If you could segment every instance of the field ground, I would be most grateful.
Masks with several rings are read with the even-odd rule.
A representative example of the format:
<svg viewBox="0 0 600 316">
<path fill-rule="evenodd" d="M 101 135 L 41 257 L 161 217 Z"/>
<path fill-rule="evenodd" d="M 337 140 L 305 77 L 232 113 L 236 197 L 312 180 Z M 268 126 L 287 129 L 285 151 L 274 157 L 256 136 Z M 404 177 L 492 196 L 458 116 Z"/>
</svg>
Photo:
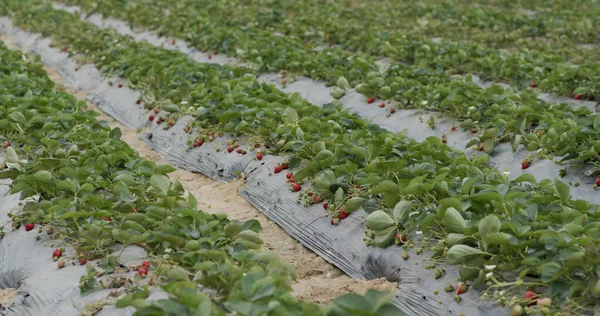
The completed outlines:
<svg viewBox="0 0 600 316">
<path fill-rule="evenodd" d="M 273 1 L 220 3 L 194 0 L 132 2 L 77 0 L 54 2 L 8 0 L 0 6 L 1 52 L 0 79 L 0 175 L 2 184 L 0 254 L 0 313 L 35 313 L 48 304 L 59 314 L 189 314 L 207 311 L 210 316 L 225 315 L 455 315 L 590 315 L 599 312 L 600 282 L 597 246 L 600 242 L 600 116 L 597 103 L 600 92 L 600 56 L 597 47 L 600 7 L 593 3 L 575 19 L 570 3 L 556 0 L 548 11 L 526 3 L 476 1 L 472 4 L 436 1 L 415 5 L 402 1 Z M 24 261 L 23 268 L 5 258 L 3 250 Z M 232 17 L 226 22 L 215 18 L 215 12 Z M 28 255 L 21 243 L 40 252 Z"/>
</svg>

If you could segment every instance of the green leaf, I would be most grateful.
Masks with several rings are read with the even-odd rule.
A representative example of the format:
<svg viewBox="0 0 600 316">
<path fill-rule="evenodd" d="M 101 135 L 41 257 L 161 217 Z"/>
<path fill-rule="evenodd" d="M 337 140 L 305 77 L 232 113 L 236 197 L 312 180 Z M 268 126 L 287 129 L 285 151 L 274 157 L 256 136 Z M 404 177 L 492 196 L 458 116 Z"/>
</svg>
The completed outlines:
<svg viewBox="0 0 600 316">
<path fill-rule="evenodd" d="M 346 90 L 350 87 L 348 81 L 345 77 L 341 76 L 343 77 L 339 77 L 337 81 L 337 86 L 342 89 L 345 90 Z"/>
<path fill-rule="evenodd" d="M 383 248 L 384 248 L 390 245 L 393 241 L 396 235 L 397 230 L 395 226 L 391 226 L 381 230 L 379 230 L 375 231 L 375 235 L 373 239 L 374 244 L 378 247 Z"/>
<path fill-rule="evenodd" d="M 519 134 L 516 134 L 512 140 L 512 151 L 515 152 L 519 148 L 517 147 L 521 144 L 523 136 Z"/>
<path fill-rule="evenodd" d="M 71 191 L 69 192 L 75 192 L 77 188 L 75 183 L 71 181 L 62 180 L 56 183 L 57 190 L 58 189 Z"/>
<path fill-rule="evenodd" d="M 463 234 L 451 233 L 449 233 L 447 239 L 448 245 L 451 246 L 461 243 L 465 240 L 469 238 Z"/>
<path fill-rule="evenodd" d="M 364 198 L 358 197 L 353 197 L 348 200 L 345 205 L 345 211 L 346 213 L 350 213 L 356 210 L 362 205 L 365 200 Z"/>
<path fill-rule="evenodd" d="M 396 224 L 392 217 L 385 212 L 380 210 L 378 210 L 368 215 L 366 220 L 366 224 L 369 229 L 376 231 L 384 230 L 388 228 L 396 225 Z"/>
<path fill-rule="evenodd" d="M 174 104 L 166 104 L 162 106 L 162 109 L 167 112 L 172 113 L 179 112 L 180 110 L 179 106 Z"/>
<path fill-rule="evenodd" d="M 451 232 L 461 233 L 465 230 L 466 226 L 466 222 L 460 213 L 455 208 L 451 207 L 446 210 L 442 223 L 443 222 L 444 226 L 448 228 Z"/>
<path fill-rule="evenodd" d="M 498 232 L 491 232 L 493 233 L 486 234 L 483 238 L 483 239 L 486 243 L 491 244 L 508 245 L 510 242 L 511 235 L 506 233 Z"/>
<path fill-rule="evenodd" d="M 570 196 L 570 187 L 558 179 L 555 179 L 554 181 L 556 189 L 557 192 L 560 198 L 563 203 L 569 200 Z"/>
<path fill-rule="evenodd" d="M 459 244 L 453 246 L 448 250 L 447 255 L 447 262 L 450 264 L 461 264 L 466 262 L 476 257 L 484 254 L 484 252 L 477 248 L 475 248 L 465 245 Z"/>
<path fill-rule="evenodd" d="M 479 221 L 478 225 L 479 231 L 480 236 L 483 237 L 491 233 L 496 233 L 500 231 L 501 227 L 501 222 L 499 218 L 495 215 L 488 215 Z"/>
<path fill-rule="evenodd" d="M 342 98 L 345 94 L 347 92 L 343 89 L 336 89 L 332 91 L 331 90 L 330 94 L 334 99 L 338 100 Z"/>
<path fill-rule="evenodd" d="M 535 178 L 532 174 L 526 173 L 524 173 L 515 179 L 514 182 L 518 182 L 516 183 L 523 182 L 529 182 L 533 184 L 537 184 L 537 182 Z"/>
<path fill-rule="evenodd" d="M 37 181 L 44 183 L 50 183 L 52 180 L 52 173 L 48 172 L 50 171 L 43 170 L 39 170 L 41 171 L 37 171 L 33 176 L 33 178 Z"/>
<path fill-rule="evenodd" d="M 476 202 L 483 203 L 489 203 L 493 200 L 501 202 L 502 200 L 502 195 L 499 193 L 495 191 L 489 191 L 485 192 L 480 192 L 476 194 L 469 197 L 470 199 Z"/>
<path fill-rule="evenodd" d="M 245 240 L 259 245 L 263 244 L 263 242 L 259 235 L 255 232 L 251 230 L 244 230 L 237 235 L 236 240 Z"/>
<path fill-rule="evenodd" d="M 167 278 L 168 276 L 169 280 L 174 282 L 181 281 L 189 281 L 189 272 L 183 268 L 181 267 L 175 267 L 170 269 L 167 273 Z"/>
<path fill-rule="evenodd" d="M 288 122 L 293 123 L 297 122 L 299 118 L 298 113 L 293 108 L 289 107 L 287 107 L 284 111 L 284 116 Z"/>
<path fill-rule="evenodd" d="M 398 185 L 392 181 L 386 180 L 381 182 L 381 183 L 374 187 L 373 192 L 374 194 L 387 193 L 397 193 L 398 191 Z"/>
<path fill-rule="evenodd" d="M 8 119 L 13 122 L 15 123 L 19 123 L 25 125 L 27 125 L 27 120 L 24 115 L 20 112 L 18 111 L 14 111 L 8 115 Z"/>
<path fill-rule="evenodd" d="M 122 135 L 121 129 L 117 127 L 113 129 L 112 129 L 109 134 L 109 137 L 116 140 L 120 139 Z"/>
<path fill-rule="evenodd" d="M 161 191 L 163 194 L 167 194 L 167 193 L 170 187 L 170 181 L 168 177 L 164 175 L 158 175 L 156 174 L 151 176 L 150 181 L 150 183 L 154 189 Z"/>
<path fill-rule="evenodd" d="M 408 216 L 412 209 L 412 205 L 410 202 L 402 200 L 397 203 L 394 208 L 393 212 L 393 216 L 396 222 L 398 223 L 402 223 Z"/>
<path fill-rule="evenodd" d="M 554 262 L 546 262 L 540 266 L 541 278 L 542 282 L 551 282 L 557 279 L 562 275 L 561 270 L 562 272 L 562 266 L 560 263 Z"/>
</svg>

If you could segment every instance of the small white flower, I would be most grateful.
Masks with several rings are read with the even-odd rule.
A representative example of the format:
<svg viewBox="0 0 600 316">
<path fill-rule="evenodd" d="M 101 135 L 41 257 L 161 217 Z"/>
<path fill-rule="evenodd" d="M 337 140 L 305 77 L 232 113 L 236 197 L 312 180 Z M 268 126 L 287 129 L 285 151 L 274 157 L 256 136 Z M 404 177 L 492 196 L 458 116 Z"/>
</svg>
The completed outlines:
<svg viewBox="0 0 600 316">
<path fill-rule="evenodd" d="M 188 104 L 188 101 L 182 101 L 181 104 Z"/>
<path fill-rule="evenodd" d="M 165 251 L 167 253 L 171 253 L 172 251 L 172 249 L 170 248 L 166 248 Z"/>
<path fill-rule="evenodd" d="M 421 235 L 424 233 L 422 231 L 418 230 L 415 232 L 417 235 Z"/>
<path fill-rule="evenodd" d="M 489 272 L 485 275 L 486 279 L 491 279 L 493 276 L 493 272 Z"/>
<path fill-rule="evenodd" d="M 500 297 L 501 296 L 504 296 L 506 292 L 504 291 L 506 290 L 503 290 L 499 292 Z"/>
<path fill-rule="evenodd" d="M 484 266 L 486 270 L 494 270 L 496 267 L 496 265 L 486 265 Z"/>
<path fill-rule="evenodd" d="M 503 175 L 507 177 L 510 176 L 510 172 L 509 171 L 505 171 L 504 170 Z"/>
<path fill-rule="evenodd" d="M 473 106 L 472 106 L 471 107 L 470 106 L 468 110 L 470 111 L 473 111 L 477 109 Z"/>
<path fill-rule="evenodd" d="M 424 100 L 423 102 L 422 100 L 422 105 L 427 105 L 428 103 L 428 101 Z"/>
<path fill-rule="evenodd" d="M 163 257 L 165 260 L 168 259 L 169 259 L 169 254 L 164 254 Z"/>
<path fill-rule="evenodd" d="M 107 57 L 103 56 L 102 55 L 101 60 L 105 60 L 105 58 Z"/>
</svg>

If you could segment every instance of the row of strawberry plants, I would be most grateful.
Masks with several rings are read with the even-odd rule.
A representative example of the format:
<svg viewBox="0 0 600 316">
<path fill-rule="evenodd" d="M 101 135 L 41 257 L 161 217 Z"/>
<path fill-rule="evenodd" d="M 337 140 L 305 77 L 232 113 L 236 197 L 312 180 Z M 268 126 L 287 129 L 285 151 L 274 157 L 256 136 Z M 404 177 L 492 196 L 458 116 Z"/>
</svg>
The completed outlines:
<svg viewBox="0 0 600 316">
<path fill-rule="evenodd" d="M 544 51 L 567 58 L 578 63 L 587 60 L 599 61 L 597 50 L 573 50 L 577 44 L 594 43 L 597 38 L 594 25 L 596 16 L 567 15 L 556 12 L 540 12 L 532 17 L 525 13 L 489 6 L 475 6 L 461 2 L 430 2 L 417 6 L 409 2 L 399 1 L 369 2 L 358 4 L 327 3 L 305 0 L 292 2 L 288 1 L 235 2 L 219 3 L 204 1 L 169 1 L 160 5 L 168 8 L 169 15 L 178 17 L 178 19 L 203 23 L 202 30 L 223 26 L 253 27 L 298 37 L 305 44 L 314 46 L 335 43 L 353 51 L 380 53 L 377 49 L 384 41 L 372 35 L 387 37 L 391 30 L 402 30 L 403 34 L 418 36 L 422 38 L 439 37 L 450 40 L 467 40 L 500 48 L 526 48 Z M 79 4 L 87 8 L 97 8 L 93 0 L 69 0 L 64 3 Z M 145 4 L 137 2 L 128 2 L 129 10 L 137 10 Z M 155 11 L 155 15 L 146 17 L 158 22 L 162 17 L 158 13 L 163 11 Z M 215 19 L 216 16 L 230 16 L 227 20 Z M 208 18 L 212 22 L 209 26 L 204 21 Z M 364 25 L 368 25 L 369 32 L 364 32 Z M 163 27 L 164 32 L 169 32 L 170 27 Z M 140 20 L 139 14 L 132 19 Z M 103 11 L 107 8 L 98 8 Z"/>
<path fill-rule="evenodd" d="M 75 56 L 91 60 L 110 75 L 116 73 L 130 80 L 130 86 L 142 89 L 146 95 L 144 103 L 151 101 L 168 103 L 164 110 L 192 115 L 197 119 L 190 131 L 199 130 L 208 140 L 194 141 L 196 147 L 217 136 L 211 132 L 223 131 L 263 139 L 268 146 L 262 153 L 291 153 L 290 166 L 299 170 L 288 175 L 292 191 L 301 191 L 304 183 L 311 180 L 314 186 L 298 195 L 309 204 L 327 202 L 323 206 L 332 214 L 332 224 L 343 224 L 343 219 L 360 207 L 368 211 L 367 226 L 371 229 L 367 242 L 381 248 L 406 241 L 403 235 L 419 230 L 429 235 L 423 244 L 409 241 L 403 247 L 418 246 L 418 251 L 429 248 L 435 251 L 436 261 L 461 265 L 461 278 L 476 285 L 487 281 L 494 298 L 519 309 L 524 304 L 535 304 L 520 296 L 528 289 L 535 290 L 544 304 L 550 301 L 553 308 L 569 310 L 594 306 L 598 285 L 596 245 L 600 238 L 597 231 L 598 207 L 582 200 L 571 200 L 568 186 L 560 181 L 537 181 L 527 173 L 513 181 L 494 168 L 487 168 L 488 155 L 470 159 L 464 154 L 453 150 L 436 138 L 418 142 L 379 129 L 330 105 L 321 108 L 308 104 L 296 95 L 286 95 L 269 85 L 261 84 L 238 68 L 195 63 L 178 52 L 157 48 L 117 34 L 111 30 L 100 30 L 66 13 L 45 6 L 29 7 L 13 13 L 13 19 L 19 24 L 52 37 L 58 45 L 66 45 Z M 274 175 L 281 172 L 281 166 L 274 169 Z"/>
<path fill-rule="evenodd" d="M 103 3 L 74 0 L 68 3 L 84 5 L 84 9 L 123 19 L 136 26 L 159 30 L 165 34 L 188 40 L 195 47 L 202 50 L 224 53 L 258 65 L 263 70 L 279 71 L 283 70 L 317 79 L 322 79 L 332 84 L 341 76 L 347 78 L 352 86 L 362 83 L 368 83 L 367 72 L 377 69 L 375 56 L 383 56 L 392 59 L 391 68 L 406 63 L 428 69 L 445 69 L 452 73 L 479 73 L 484 79 L 508 81 L 520 87 L 527 86 L 533 81 L 544 91 L 573 96 L 595 99 L 598 92 L 597 79 L 600 74 L 600 64 L 588 61 L 577 68 L 554 54 L 524 49 L 511 53 L 488 48 L 488 44 L 445 42 L 438 43 L 407 34 L 400 31 L 391 32 L 384 28 L 363 28 L 355 35 L 330 38 L 332 44 L 344 43 L 346 47 L 361 46 L 353 53 L 338 47 L 332 47 L 316 51 L 311 47 L 305 47 L 297 32 L 294 37 L 274 34 L 270 29 L 262 29 L 253 23 L 241 25 L 223 23 L 214 15 L 203 14 L 205 7 L 195 7 L 190 3 L 177 1 L 144 3 L 140 6 L 124 6 L 120 3 Z M 396 91 L 392 90 L 390 95 L 376 90 L 367 95 L 386 99 L 394 96 Z M 383 74 L 380 86 L 390 86 L 389 77 Z M 333 30 L 344 35 L 339 26 Z M 165 19 L 163 12 L 170 13 Z M 315 26 L 316 33 L 321 30 Z"/>
<path fill-rule="evenodd" d="M 195 198 L 190 194 L 185 199 L 183 185 L 166 177 L 174 168 L 140 158 L 134 150 L 120 140 L 120 131 L 95 120 L 96 113 L 84 111 L 85 104 L 68 94 L 57 91 L 38 60 L 33 60 L 0 44 L 0 132 L 5 164 L 0 173 L 2 179 L 12 179 L 12 193 L 21 193 L 21 198 L 36 196 L 36 200 L 25 203 L 19 213 L 10 215 L 13 221 L 13 229 L 24 229 L 32 234 L 46 232 L 56 241 L 65 240 L 77 251 L 73 257 L 67 257 L 63 249 L 56 249 L 53 254 L 59 268 L 72 259 L 84 265 L 90 260 L 98 260 L 102 272 L 88 264 L 88 274 L 81 277 L 81 295 L 109 285 L 119 277 L 114 273 L 118 255 L 109 251 L 115 245 L 140 245 L 154 258 L 132 268 L 137 269 L 136 281 L 122 289 L 127 295 L 117 301 L 117 307 L 133 306 L 137 309 L 136 315 L 153 315 L 178 311 L 184 314 L 204 313 L 208 315 L 250 314 L 275 315 L 347 315 L 369 311 L 379 315 L 385 311 L 396 316 L 398 312 L 389 302 L 392 294 L 369 292 L 365 298 L 356 295 L 344 296 L 325 308 L 298 301 L 289 294 L 294 277 L 293 268 L 280 261 L 276 255 L 258 251 L 262 242 L 258 234 L 261 228 L 256 219 L 245 222 L 232 221 L 222 214 L 210 214 L 197 210 Z M 168 298 L 156 301 L 147 299 L 152 289 L 158 286 L 169 294 Z"/>
<path fill-rule="evenodd" d="M 567 0 L 550 1 L 546 0 L 535 0 L 531 1 L 527 0 L 496 0 L 491 3 L 493 6 L 516 10 L 523 9 L 521 10 L 552 11 L 563 12 L 566 14 L 573 14 L 592 15 L 596 14 L 597 10 L 596 4 L 586 0 L 567 1 Z M 475 2 L 482 4 L 490 4 L 490 2 L 486 0 L 476 0 Z M 582 12 L 586 10 L 586 14 Z"/>
<path fill-rule="evenodd" d="M 478 149 L 491 153 L 495 145 L 503 141 L 512 141 L 514 150 L 522 143 L 530 150 L 545 149 L 536 156 L 568 156 L 564 159 L 599 164 L 598 149 L 593 140 L 595 132 L 589 129 L 595 122 L 596 116 L 589 115 L 590 111 L 583 107 L 572 109 L 566 104 L 553 105 L 536 98 L 534 92 L 526 91 L 519 93 L 496 86 L 484 89 L 472 82 L 461 77 L 451 78 L 443 71 L 420 71 L 403 65 L 386 70 L 391 88 L 379 90 L 399 91 L 396 96 L 403 108 L 421 108 L 448 114 L 462 121 L 461 126 L 479 135 L 468 145 L 473 145 Z M 140 73 L 132 72 L 134 82 L 141 80 L 148 84 L 147 88 L 157 95 L 170 95 L 171 101 L 178 102 L 182 100 L 177 94 L 195 90 L 199 83 L 187 78 L 183 80 L 165 80 L 158 82 L 148 77 L 141 78 L 147 71 Z M 71 37 L 80 40 L 89 36 L 66 31 L 71 25 L 63 22 L 68 40 L 60 44 L 71 45 Z M 384 80 L 375 72 L 370 72 L 367 76 L 368 80 L 375 85 Z M 25 27 L 35 27 L 35 23 L 46 23 L 46 17 L 26 22 Z M 371 94 L 374 88 L 363 84 L 356 88 L 361 92 Z M 65 13 L 53 20 L 70 19 L 71 23 L 78 23 L 76 18 Z M 340 87 L 336 92 L 340 92 L 349 85 L 343 79 L 338 81 Z M 86 50 L 90 44 L 86 43 L 72 48 L 76 51 Z M 197 103 L 202 99 L 202 95 L 198 90 L 198 100 L 193 94 L 191 102 Z M 238 72 L 251 72 L 246 69 L 234 68 Z M 120 66 L 110 66 L 111 70 L 125 68 Z M 390 107 L 387 112 L 392 114 L 396 108 Z M 599 170 L 598 166 L 590 171 L 594 173 Z M 103 56 L 111 53 L 107 52 L 98 54 Z M 105 65 L 107 61 L 95 61 Z M 111 45 L 107 45 L 102 48 L 107 50 Z M 192 82 L 183 86 L 181 82 Z"/>
</svg>

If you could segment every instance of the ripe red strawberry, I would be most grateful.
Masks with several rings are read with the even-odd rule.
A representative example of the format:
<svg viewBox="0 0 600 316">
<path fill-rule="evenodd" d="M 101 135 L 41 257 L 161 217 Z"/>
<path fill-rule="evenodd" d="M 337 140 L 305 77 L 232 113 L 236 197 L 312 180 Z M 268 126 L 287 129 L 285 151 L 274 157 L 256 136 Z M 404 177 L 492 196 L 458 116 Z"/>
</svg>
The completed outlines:
<svg viewBox="0 0 600 316">
<path fill-rule="evenodd" d="M 227 146 L 227 152 L 230 153 L 233 151 L 233 147 L 229 146 L 228 148 Z"/>
<path fill-rule="evenodd" d="M 85 265 L 87 263 L 87 259 L 85 258 L 80 258 L 79 263 L 81 266 Z"/>
<path fill-rule="evenodd" d="M 293 175 L 293 173 L 289 172 L 286 174 L 286 178 L 288 179 L 292 179 Z M 285 169 L 284 167 L 283 169 Z"/>
<path fill-rule="evenodd" d="M 62 255 L 62 251 L 58 248 L 53 251 L 52 256 L 54 258 L 60 258 Z"/>
<path fill-rule="evenodd" d="M 198 147 L 198 144 L 195 140 L 192 145 L 194 148 Z"/>
<path fill-rule="evenodd" d="M 341 207 L 340 210 L 341 210 L 339 214 L 340 219 L 344 219 L 348 217 L 349 215 L 349 213 L 348 213 L 344 211 L 343 212 L 343 207 Z"/>
<path fill-rule="evenodd" d="M 530 306 L 536 305 L 538 297 L 534 290 L 528 289 L 524 294 L 524 296 L 528 301 L 527 305 Z"/>
<path fill-rule="evenodd" d="M 575 94 L 574 97 L 575 100 L 580 100 L 581 99 L 581 95 L 579 94 Z"/>
<path fill-rule="evenodd" d="M 159 113 L 159 109 L 158 108 L 154 108 L 153 110 L 155 114 L 158 114 Z"/>
<path fill-rule="evenodd" d="M 109 217 L 104 217 L 104 220 L 108 222 L 111 222 L 113 220 Z"/>
<path fill-rule="evenodd" d="M 383 102 L 379 104 L 380 109 L 381 108 L 384 108 L 385 107 L 385 103 Z"/>
<path fill-rule="evenodd" d="M 281 164 L 282 169 L 284 169 L 284 170 L 289 168 L 288 164 L 286 163 L 288 162 L 285 162 Z"/>
<path fill-rule="evenodd" d="M 212 59 L 212 55 L 210 53 L 208 56 L 208 59 Z"/>
<path fill-rule="evenodd" d="M 294 183 L 292 186 L 292 192 L 296 192 L 301 190 L 301 185 L 297 183 Z"/>
<path fill-rule="evenodd" d="M 459 295 L 466 292 L 468 288 L 468 286 L 463 282 L 458 282 L 455 288 L 456 289 L 455 291 L 456 295 Z"/>
<path fill-rule="evenodd" d="M 474 134 L 478 132 L 479 131 L 475 128 L 474 128 L 470 130 L 472 131 L 471 132 Z"/>
<path fill-rule="evenodd" d="M 480 143 L 479 147 L 478 148 L 479 151 L 483 151 L 484 149 L 483 143 Z"/>
<path fill-rule="evenodd" d="M 148 118 L 149 121 L 153 121 L 154 120 L 154 116 L 153 115 L 149 115 Z"/>
<path fill-rule="evenodd" d="M 138 273 L 139 275 L 143 276 L 147 275 L 148 271 L 147 268 L 141 267 L 143 268 L 139 268 Z"/>
<path fill-rule="evenodd" d="M 136 100 L 136 105 L 139 105 L 140 104 L 142 100 L 141 99 L 137 99 L 139 100 Z"/>
<path fill-rule="evenodd" d="M 244 155 L 248 154 L 247 153 L 247 151 L 243 150 L 242 150 L 241 154 Z"/>
<path fill-rule="evenodd" d="M 25 226 L 25 230 L 28 232 L 34 229 L 34 225 L 35 227 L 34 223 L 26 223 Z"/>
<path fill-rule="evenodd" d="M 406 236 L 400 233 L 397 233 L 395 239 L 396 246 L 397 245 L 402 244 L 406 242 L 407 240 Z"/>
<path fill-rule="evenodd" d="M 528 162 L 523 162 L 521 165 L 521 169 L 524 170 L 530 167 L 530 163 Z"/>
<path fill-rule="evenodd" d="M 328 203 L 326 202 L 324 204 L 323 202 L 323 207 L 326 211 L 328 208 Z"/>
<path fill-rule="evenodd" d="M 11 142 L 10 141 L 6 141 L 3 145 L 2 148 L 5 149 L 11 146 Z"/>
<path fill-rule="evenodd" d="M 256 143 L 254 145 L 255 148 L 259 148 L 260 146 L 260 144 Z"/>
<path fill-rule="evenodd" d="M 374 102 L 374 98 L 370 97 L 367 99 L 367 103 L 370 104 Z"/>
<path fill-rule="evenodd" d="M 263 156 L 263 154 L 261 153 L 257 153 L 256 156 L 257 160 L 260 160 L 258 161 L 262 160 Z"/>
<path fill-rule="evenodd" d="M 277 174 L 281 172 L 282 170 L 281 166 L 280 165 L 276 165 L 274 168 L 274 173 Z"/>
<path fill-rule="evenodd" d="M 174 39 L 172 42 L 172 45 L 175 45 L 176 41 Z"/>
<path fill-rule="evenodd" d="M 138 213 L 138 208 L 133 208 L 132 212 L 134 213 Z"/>
<path fill-rule="evenodd" d="M 391 114 L 395 113 L 395 108 L 391 108 L 390 111 Z"/>
<path fill-rule="evenodd" d="M 120 82 L 118 85 L 119 88 L 122 88 L 123 86 L 122 82 L 121 84 Z"/>
<path fill-rule="evenodd" d="M 236 153 L 241 154 L 242 153 L 242 149 L 241 148 L 237 148 L 239 149 L 236 149 Z"/>
<path fill-rule="evenodd" d="M 600 186 L 600 178 L 597 178 L 595 181 L 595 185 L 598 186 Z"/>
<path fill-rule="evenodd" d="M 218 53 L 217 49 L 216 51 L 215 49 L 213 52 L 214 55 L 217 55 Z"/>
<path fill-rule="evenodd" d="M 317 204 L 322 202 L 322 198 L 316 195 L 312 195 L 312 198 L 313 202 Z"/>
<path fill-rule="evenodd" d="M 442 140 L 442 143 L 446 144 L 447 142 L 446 138 L 442 138 L 441 142 Z"/>
<path fill-rule="evenodd" d="M 142 267 L 147 269 L 148 268 L 150 267 L 150 262 L 148 261 L 143 261 L 142 263 Z"/>
<path fill-rule="evenodd" d="M 452 131 L 456 131 L 456 126 L 452 125 L 451 130 Z"/>
<path fill-rule="evenodd" d="M 536 88 L 537 86 L 537 84 L 536 83 L 532 81 L 530 85 L 532 89 L 533 88 Z"/>
</svg>

